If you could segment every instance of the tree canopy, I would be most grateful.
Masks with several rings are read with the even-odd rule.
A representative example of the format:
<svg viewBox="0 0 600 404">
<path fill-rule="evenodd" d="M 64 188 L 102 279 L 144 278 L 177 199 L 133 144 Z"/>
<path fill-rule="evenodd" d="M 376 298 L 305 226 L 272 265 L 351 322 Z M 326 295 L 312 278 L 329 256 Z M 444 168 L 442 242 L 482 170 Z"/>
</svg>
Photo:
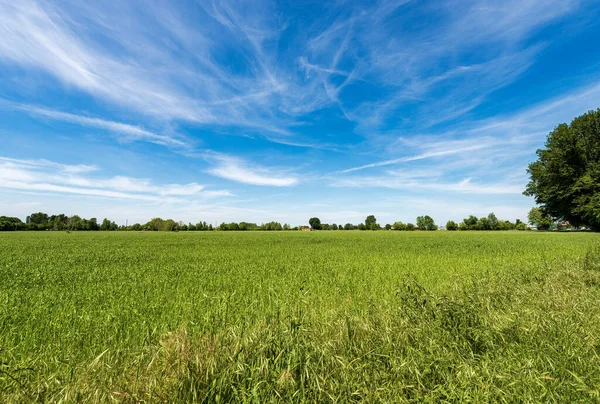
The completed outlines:
<svg viewBox="0 0 600 404">
<path fill-rule="evenodd" d="M 528 220 L 530 224 L 535 226 L 541 230 L 546 230 L 551 228 L 553 223 L 552 219 L 548 216 L 545 213 L 542 209 L 538 207 L 534 207 L 529 211 L 528 216 Z"/>
<path fill-rule="evenodd" d="M 538 160 L 530 164 L 527 171 L 531 178 L 523 194 L 534 197 L 544 214 L 552 217 L 569 221 L 573 225 L 577 226 L 584 225 L 600 232 L 600 108 L 576 118 L 568 125 L 564 123 L 559 125 L 548 135 L 544 149 L 537 150 Z"/>
<path fill-rule="evenodd" d="M 437 226 L 434 221 L 430 216 L 426 215 L 425 216 L 421 216 L 417 217 L 417 226 L 418 226 L 420 230 L 437 230 Z"/>
<path fill-rule="evenodd" d="M 374 215 L 370 215 L 366 217 L 365 222 L 365 226 L 367 230 L 375 230 L 379 229 L 379 225 Z"/>
</svg>

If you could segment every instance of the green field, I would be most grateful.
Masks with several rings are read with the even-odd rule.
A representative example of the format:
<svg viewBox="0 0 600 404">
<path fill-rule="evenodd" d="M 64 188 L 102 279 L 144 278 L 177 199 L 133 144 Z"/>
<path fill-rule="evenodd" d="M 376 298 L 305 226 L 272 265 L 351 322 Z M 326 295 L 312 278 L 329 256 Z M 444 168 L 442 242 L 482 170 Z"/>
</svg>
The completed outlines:
<svg viewBox="0 0 600 404">
<path fill-rule="evenodd" d="M 210 402 L 333 401 L 540 401 L 587 402 L 600 400 L 600 234 L 517 232 L 181 232 L 177 233 L 103 232 L 20 232 L 0 234 L 0 402 L 54 401 L 206 401 Z"/>
</svg>

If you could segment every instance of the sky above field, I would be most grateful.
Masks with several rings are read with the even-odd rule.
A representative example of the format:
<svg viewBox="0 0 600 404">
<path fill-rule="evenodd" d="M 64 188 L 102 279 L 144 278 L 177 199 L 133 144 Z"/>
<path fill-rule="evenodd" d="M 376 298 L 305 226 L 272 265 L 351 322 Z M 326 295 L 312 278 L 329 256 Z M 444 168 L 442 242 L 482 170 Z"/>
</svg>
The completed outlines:
<svg viewBox="0 0 600 404">
<path fill-rule="evenodd" d="M 37 211 L 111 219 L 121 223 L 145 222 L 156 216 L 186 221 L 272 221 L 306 224 L 313 215 L 328 223 L 357 223 L 373 213 L 381 223 L 414 222 L 417 215 L 430 214 L 438 223 L 493 212 L 501 219 L 524 219 L 534 202 L 521 194 L 527 181 L 526 168 L 552 128 L 600 105 L 600 4 L 596 1 L 515 0 L 270 2 L 200 1 L 0 1 L 0 215 L 22 217 Z"/>
</svg>

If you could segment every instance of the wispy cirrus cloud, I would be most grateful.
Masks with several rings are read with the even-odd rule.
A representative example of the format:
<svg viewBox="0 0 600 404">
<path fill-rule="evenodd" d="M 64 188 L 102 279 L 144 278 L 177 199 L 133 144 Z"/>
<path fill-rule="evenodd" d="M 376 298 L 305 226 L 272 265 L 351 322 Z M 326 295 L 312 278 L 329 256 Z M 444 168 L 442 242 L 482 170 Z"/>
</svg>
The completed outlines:
<svg viewBox="0 0 600 404">
<path fill-rule="evenodd" d="M 540 103 L 519 112 L 468 123 L 451 130 L 435 135 L 424 135 L 409 137 L 398 137 L 386 143 L 387 153 L 406 154 L 401 157 L 386 159 L 342 170 L 338 172 L 342 174 L 386 166 L 401 166 L 406 163 L 418 162 L 425 159 L 432 168 L 440 166 L 447 170 L 457 165 L 463 168 L 470 166 L 479 168 L 478 173 L 481 174 L 481 168 L 486 166 L 486 160 L 495 164 L 497 168 L 507 169 L 507 162 L 518 159 L 517 164 L 522 167 L 524 154 L 532 157 L 535 150 L 540 147 L 544 138 L 555 126 L 589 110 L 591 106 L 597 105 L 600 98 L 600 84 L 596 83 L 591 85 Z M 461 157 L 457 163 L 457 157 Z"/>
<path fill-rule="evenodd" d="M 400 4 L 390 12 L 387 2 L 372 3 L 372 8 L 352 7 L 311 41 L 308 54 L 302 61 L 308 72 L 318 72 L 324 83 L 349 70 L 347 66 L 352 66 L 352 77 L 372 84 L 371 88 L 379 88 L 373 100 L 368 97 L 359 102 L 342 97 L 340 104 L 346 117 L 357 123 L 357 130 L 367 136 L 374 131 L 384 131 L 405 126 L 430 126 L 463 116 L 483 102 L 488 94 L 513 82 L 532 64 L 545 44 L 527 41 L 538 28 L 569 15 L 581 5 L 578 1 L 553 1 L 551 5 L 541 0 L 498 2 L 473 0 L 458 3 L 451 1 Z M 420 21 L 425 14 L 436 19 L 435 26 L 423 25 L 423 29 L 414 29 L 414 21 Z M 348 34 L 351 30 L 359 33 L 348 43 Z M 473 50 L 477 50 L 477 56 L 473 57 Z"/>
<path fill-rule="evenodd" d="M 240 183 L 264 186 L 286 187 L 295 185 L 300 181 L 294 176 L 279 173 L 272 168 L 267 168 L 245 162 L 239 158 L 218 154 L 213 154 L 208 156 L 209 160 L 214 162 L 214 166 L 208 171 L 212 175 Z"/>
<path fill-rule="evenodd" d="M 99 168 L 83 165 L 74 165 L 62 164 L 46 160 L 25 160 L 0 157 L 0 188 L 27 191 L 50 192 L 65 194 L 73 194 L 136 200 L 181 202 L 186 198 L 192 197 L 199 198 L 210 198 L 231 196 L 231 192 L 224 190 L 206 190 L 204 186 L 196 183 L 182 184 L 156 184 L 147 179 L 134 178 L 122 176 L 116 176 L 107 178 L 98 176 L 90 176 L 89 173 L 96 172 Z"/>
<path fill-rule="evenodd" d="M 73 165 L 54 162 L 44 159 L 19 159 L 3 157 L 0 157 L 0 162 L 6 166 L 20 167 L 29 170 L 41 170 L 45 168 L 50 168 L 60 173 L 67 174 L 76 174 L 87 173 L 99 170 L 97 166 L 92 165 L 78 164 Z"/>
<path fill-rule="evenodd" d="M 285 13 L 273 2 L 242 4 L 225 0 L 187 5 L 185 15 L 181 9 L 157 3 L 143 3 L 148 15 L 136 13 L 134 3 L 112 2 L 94 3 L 68 2 L 54 3 L 28 0 L 20 2 L 0 1 L 0 34 L 4 39 L 0 45 L 0 58 L 8 62 L 44 71 L 68 85 L 116 105 L 128 107 L 142 114 L 165 120 L 181 120 L 210 127 L 242 127 L 270 139 L 284 139 L 290 144 L 312 145 L 318 142 L 298 142 L 295 123 L 306 120 L 316 110 L 336 106 L 364 137 L 373 131 L 385 131 L 403 126 L 402 122 L 390 122 L 392 116 L 412 117 L 407 123 L 414 125 L 416 119 L 431 125 L 460 117 L 479 105 L 488 94 L 511 83 L 527 69 L 543 45 L 526 41 L 537 29 L 566 16 L 580 5 L 577 1 L 510 0 L 501 4 L 485 0 L 470 0 L 458 4 L 449 0 L 441 3 L 389 2 L 358 3 L 350 5 L 323 4 L 312 25 Z M 427 16 L 435 17 L 436 25 L 410 24 L 405 22 L 422 20 Z M 61 117 L 86 125 L 106 124 L 65 115 Z M 276 45 L 285 37 L 292 52 Z M 359 98 L 346 95 L 358 88 L 364 96 Z M 289 31 L 306 33 L 295 37 L 286 36 Z M 152 142 L 153 135 L 137 132 Z M 475 49 L 479 50 L 475 59 L 471 55 Z M 154 137 L 155 141 L 174 141 Z M 133 137 L 136 128 L 128 128 Z"/>
<path fill-rule="evenodd" d="M 161 145 L 172 147 L 186 147 L 187 143 L 183 140 L 179 139 L 174 136 L 154 133 L 139 126 L 99 118 L 80 115 L 60 111 L 41 107 L 36 105 L 31 105 L 0 100 L 0 106 L 6 108 L 25 112 L 33 116 L 46 119 L 71 123 L 87 127 L 97 128 L 103 130 L 116 134 L 119 138 L 130 141 L 133 140 L 140 140 Z"/>
</svg>

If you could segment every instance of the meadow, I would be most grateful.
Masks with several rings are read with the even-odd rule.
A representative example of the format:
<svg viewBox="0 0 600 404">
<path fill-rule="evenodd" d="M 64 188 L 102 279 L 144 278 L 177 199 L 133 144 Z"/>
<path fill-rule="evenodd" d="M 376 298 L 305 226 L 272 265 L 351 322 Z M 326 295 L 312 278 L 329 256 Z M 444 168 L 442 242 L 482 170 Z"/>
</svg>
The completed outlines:
<svg viewBox="0 0 600 404">
<path fill-rule="evenodd" d="M 323 231 L 315 232 L 17 232 L 0 234 L 0 402 L 139 402 L 350 402 L 538 401 L 577 402 L 599 401 L 600 393 L 600 233 L 464 232 Z"/>
</svg>

